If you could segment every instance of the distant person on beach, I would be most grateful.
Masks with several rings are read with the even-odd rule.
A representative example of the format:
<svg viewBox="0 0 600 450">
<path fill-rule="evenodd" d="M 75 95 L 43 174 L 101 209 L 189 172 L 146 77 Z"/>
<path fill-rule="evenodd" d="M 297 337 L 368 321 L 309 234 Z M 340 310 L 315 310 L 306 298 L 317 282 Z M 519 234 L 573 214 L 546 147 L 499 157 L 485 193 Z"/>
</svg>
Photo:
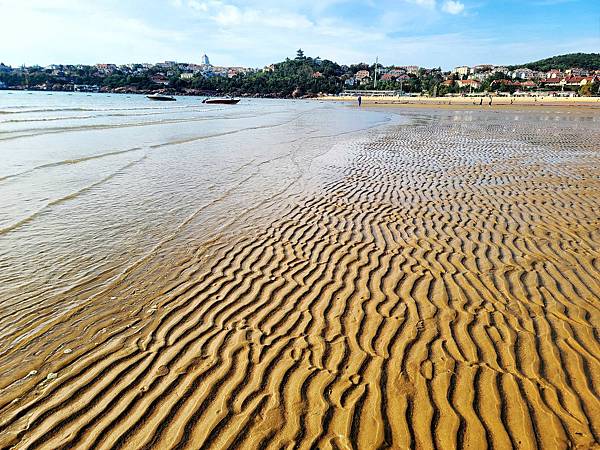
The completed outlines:
<svg viewBox="0 0 600 450">
<path fill-rule="evenodd" d="M 358 103 L 359 108 L 360 107 L 362 103 L 362 97 L 359 95 L 357 99 Z"/>
<path fill-rule="evenodd" d="M 490 94 L 489 99 L 489 106 L 492 106 L 493 100 L 492 96 Z"/>
<path fill-rule="evenodd" d="M 483 96 L 480 100 L 480 101 L 479 105 L 482 106 L 483 102 Z"/>
</svg>

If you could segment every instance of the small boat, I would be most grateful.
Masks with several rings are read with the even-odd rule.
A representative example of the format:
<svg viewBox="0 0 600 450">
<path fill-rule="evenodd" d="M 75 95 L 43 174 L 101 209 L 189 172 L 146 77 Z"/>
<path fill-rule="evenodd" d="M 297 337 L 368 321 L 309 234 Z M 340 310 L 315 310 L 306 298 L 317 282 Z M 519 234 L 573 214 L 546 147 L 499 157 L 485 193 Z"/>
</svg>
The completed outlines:
<svg viewBox="0 0 600 450">
<path fill-rule="evenodd" d="M 156 94 L 147 95 L 146 97 L 151 100 L 158 101 L 176 101 L 176 99 L 172 96 L 155 93 Z"/>
<path fill-rule="evenodd" d="M 225 97 L 221 98 L 208 98 L 204 99 L 202 103 L 209 104 L 236 104 L 240 102 L 240 99 L 237 99 L 229 97 Z"/>
</svg>

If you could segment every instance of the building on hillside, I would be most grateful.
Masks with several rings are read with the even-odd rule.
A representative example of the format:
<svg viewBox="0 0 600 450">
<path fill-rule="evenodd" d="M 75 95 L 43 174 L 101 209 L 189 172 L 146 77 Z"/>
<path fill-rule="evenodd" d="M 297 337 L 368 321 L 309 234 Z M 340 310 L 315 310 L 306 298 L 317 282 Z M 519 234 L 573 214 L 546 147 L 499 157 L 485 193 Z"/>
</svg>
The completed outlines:
<svg viewBox="0 0 600 450">
<path fill-rule="evenodd" d="M 406 73 L 416 75 L 418 75 L 420 70 L 419 66 L 416 66 L 413 65 L 409 66 L 402 66 L 401 69 L 403 69 Z"/>
<path fill-rule="evenodd" d="M 551 79 L 562 78 L 564 77 L 564 73 L 561 71 L 557 69 L 551 69 L 551 70 L 545 73 L 545 79 Z"/>
<path fill-rule="evenodd" d="M 321 72 L 317 71 L 312 74 L 312 78 L 318 79 L 319 78 L 323 78 L 323 74 Z"/>
<path fill-rule="evenodd" d="M 518 78 L 519 79 L 530 80 L 536 78 L 537 74 L 536 72 L 528 68 L 517 68 L 519 69 L 515 69 L 512 73 L 512 78 L 514 79 Z"/>
<path fill-rule="evenodd" d="M 453 73 L 454 73 L 460 76 L 467 76 L 469 75 L 471 71 L 470 67 L 466 66 L 460 66 L 454 68 Z"/>
<path fill-rule="evenodd" d="M 491 74 L 492 76 L 492 72 L 477 72 L 479 73 L 474 73 L 470 74 L 468 78 L 472 80 L 477 80 L 475 81 L 482 82 L 486 80 Z"/>
<path fill-rule="evenodd" d="M 533 81 L 529 80 L 521 83 L 520 82 L 520 87 L 524 89 L 528 89 L 528 90 L 537 88 L 537 84 Z"/>
<path fill-rule="evenodd" d="M 565 87 L 569 88 L 573 88 L 577 89 L 581 87 L 591 83 L 598 82 L 600 78 L 596 76 L 581 77 L 573 76 L 574 77 L 551 78 L 546 79 L 541 81 L 540 83 L 542 86 L 556 88 L 564 89 Z"/>
<path fill-rule="evenodd" d="M 480 88 L 481 87 L 481 83 L 479 81 L 471 79 L 466 79 L 468 80 L 457 80 L 457 85 L 461 88 L 468 88 L 476 90 Z"/>
<path fill-rule="evenodd" d="M 369 82 L 371 78 L 370 76 L 370 72 L 367 70 L 359 70 L 355 75 L 355 80 L 360 83 L 365 83 Z"/>
<path fill-rule="evenodd" d="M 180 79 L 185 80 L 189 80 L 193 78 L 195 73 L 191 72 L 180 73 Z"/>
<path fill-rule="evenodd" d="M 540 85 L 541 85 L 545 87 L 557 87 L 561 88 L 565 85 L 562 84 L 561 83 L 564 78 L 565 77 L 551 77 L 540 81 Z"/>
<path fill-rule="evenodd" d="M 220 66 L 209 66 L 213 69 L 211 71 L 213 76 L 226 77 L 227 77 L 229 72 L 229 68 Z"/>
<path fill-rule="evenodd" d="M 565 71 L 566 76 L 567 75 L 574 76 L 578 76 L 585 77 L 589 75 L 589 71 L 584 69 L 578 68 L 570 68 Z"/>
<path fill-rule="evenodd" d="M 114 64 L 96 64 L 96 69 L 97 67 L 98 72 L 105 74 L 110 74 L 116 70 L 117 66 Z"/>
<path fill-rule="evenodd" d="M 205 54 L 204 54 L 201 59 L 201 64 L 204 65 L 210 65 L 210 62 L 209 57 Z"/>
<path fill-rule="evenodd" d="M 159 73 L 151 77 L 151 81 L 157 84 L 168 85 L 169 83 L 169 81 L 167 77 L 163 74 Z"/>
<path fill-rule="evenodd" d="M 402 75 L 406 74 L 406 72 L 404 69 L 400 69 L 396 68 L 396 69 L 389 70 L 388 73 L 393 76 L 398 77 Z"/>
<path fill-rule="evenodd" d="M 472 73 L 476 74 L 480 73 L 489 72 L 493 71 L 494 67 L 495 66 L 487 64 L 483 64 L 481 65 L 477 65 L 472 68 Z"/>
<path fill-rule="evenodd" d="M 232 78 L 235 76 L 252 72 L 252 69 L 247 68 L 243 67 L 228 67 L 227 70 L 227 74 L 228 78 Z"/>
<path fill-rule="evenodd" d="M 493 90 L 501 89 L 499 88 L 503 87 L 512 86 L 517 88 L 521 86 L 520 82 L 507 79 L 500 79 L 492 81 L 490 88 Z"/>
<path fill-rule="evenodd" d="M 590 84 L 597 80 L 597 77 L 594 76 L 590 77 L 576 76 L 573 76 L 569 77 L 565 77 L 564 82 L 565 86 L 574 87 L 579 87 L 587 85 L 585 84 Z"/>
<path fill-rule="evenodd" d="M 182 73 L 194 72 L 195 67 L 200 67 L 193 64 L 182 64 L 178 65 L 178 70 Z"/>
</svg>

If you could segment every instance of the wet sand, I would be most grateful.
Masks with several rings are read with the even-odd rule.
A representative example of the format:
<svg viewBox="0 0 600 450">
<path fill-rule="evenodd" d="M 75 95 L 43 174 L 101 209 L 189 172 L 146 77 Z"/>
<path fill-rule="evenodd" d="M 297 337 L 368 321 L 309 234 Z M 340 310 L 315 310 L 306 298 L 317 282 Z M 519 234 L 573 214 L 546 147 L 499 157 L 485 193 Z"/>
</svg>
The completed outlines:
<svg viewBox="0 0 600 450">
<path fill-rule="evenodd" d="M 600 126 L 596 116 L 498 112 L 396 111 L 409 122 L 379 127 L 347 138 L 337 137 L 335 148 L 319 157 L 318 177 L 272 211 L 258 203 L 265 213 L 253 223 L 210 234 L 184 247 L 155 253 L 88 299 L 82 289 L 62 294 L 65 303 L 80 295 L 83 300 L 53 320 L 28 322 L 29 329 L 0 351 L 0 448 L 361 448 L 503 448 L 544 449 L 597 448 L 600 436 Z"/>
</svg>

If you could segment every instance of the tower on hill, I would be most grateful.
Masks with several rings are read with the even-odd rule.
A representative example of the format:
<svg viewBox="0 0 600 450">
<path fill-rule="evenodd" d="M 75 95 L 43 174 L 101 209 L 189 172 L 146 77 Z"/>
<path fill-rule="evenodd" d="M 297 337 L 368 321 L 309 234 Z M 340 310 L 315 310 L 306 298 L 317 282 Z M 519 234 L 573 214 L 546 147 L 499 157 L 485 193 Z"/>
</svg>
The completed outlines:
<svg viewBox="0 0 600 450">
<path fill-rule="evenodd" d="M 210 65 L 209 57 L 205 54 L 203 55 L 201 60 L 203 65 Z"/>
</svg>

